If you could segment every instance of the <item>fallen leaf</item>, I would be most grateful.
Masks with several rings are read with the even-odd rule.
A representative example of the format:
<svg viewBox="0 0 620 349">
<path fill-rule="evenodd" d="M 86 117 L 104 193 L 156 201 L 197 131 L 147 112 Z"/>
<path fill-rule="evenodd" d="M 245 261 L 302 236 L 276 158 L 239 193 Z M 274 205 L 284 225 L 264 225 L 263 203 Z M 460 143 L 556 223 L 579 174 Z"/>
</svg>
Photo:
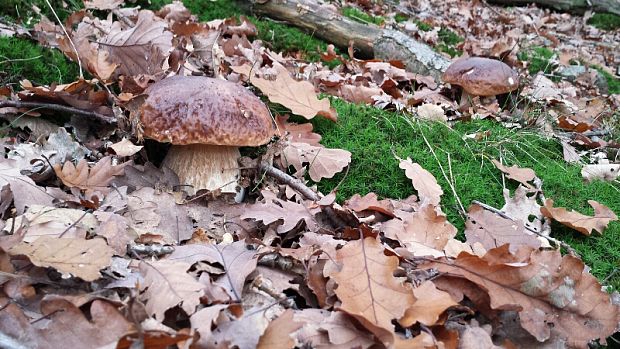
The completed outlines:
<svg viewBox="0 0 620 349">
<path fill-rule="evenodd" d="M 394 217 L 394 206 L 390 200 L 386 199 L 379 201 L 377 194 L 371 192 L 362 197 L 358 194 L 353 195 L 350 199 L 345 202 L 344 206 L 356 212 L 361 212 L 366 210 L 370 210 L 379 212 L 384 214 L 390 217 Z"/>
<path fill-rule="evenodd" d="M 321 115 L 333 121 L 337 121 L 337 114 L 335 109 L 331 108 L 329 99 L 326 98 L 321 100 L 318 99 L 314 86 L 309 81 L 298 81 L 290 77 L 288 71 L 282 66 L 278 64 L 273 64 L 278 73 L 275 80 L 269 80 L 252 76 L 249 81 L 259 89 L 274 103 L 279 103 L 288 108 L 295 114 L 311 119 L 317 115 Z"/>
<path fill-rule="evenodd" d="M 283 149 L 283 155 L 285 163 L 292 166 L 298 171 L 304 168 L 303 164 L 307 163 L 310 177 L 313 181 L 318 182 L 324 178 L 331 178 L 337 173 L 341 172 L 351 161 L 351 152 L 340 149 L 332 149 L 314 146 L 306 143 L 291 143 Z"/>
<path fill-rule="evenodd" d="M 595 209 L 595 216 L 587 216 L 572 210 L 570 212 L 564 208 L 553 208 L 553 199 L 547 199 L 544 206 L 541 210 L 545 217 L 551 218 L 587 236 L 591 234 L 592 230 L 596 230 L 601 235 L 606 228 L 609 222 L 618 220 L 618 218 L 614 212 L 604 205 L 592 200 L 588 200 L 588 203 Z"/>
<path fill-rule="evenodd" d="M 257 347 L 261 336 L 267 328 L 269 321 L 264 314 L 264 309 L 260 308 L 251 308 L 246 310 L 245 314 L 240 318 L 219 324 L 208 340 L 207 348 L 216 348 L 219 346 L 225 348 L 254 349 Z"/>
<path fill-rule="evenodd" d="M 288 122 L 288 116 L 276 115 L 276 125 L 281 137 L 286 138 L 289 142 L 298 143 L 306 143 L 314 146 L 321 147 L 320 143 L 321 135 L 313 132 L 313 125 L 310 123 L 304 123 L 300 124 Z"/>
<path fill-rule="evenodd" d="M 95 231 L 96 234 L 105 238 L 109 246 L 114 249 L 115 253 L 120 256 L 124 256 L 127 251 L 127 244 L 133 240 L 129 233 L 127 220 L 123 216 L 109 212 L 95 211 L 94 215 L 100 223 L 97 227 Z"/>
<path fill-rule="evenodd" d="M 195 308 L 200 304 L 200 298 L 203 294 L 204 285 L 195 280 L 191 275 L 187 274 L 187 270 L 191 267 L 191 264 L 181 261 L 167 260 L 161 260 L 150 262 L 140 262 L 140 272 L 144 278 L 144 283 L 139 285 L 142 292 L 142 298 L 145 302 L 146 311 L 150 315 L 154 315 L 157 320 L 162 321 L 167 310 L 178 305 L 190 316 L 195 312 Z"/>
<path fill-rule="evenodd" d="M 33 180 L 28 177 L 21 174 L 16 161 L 2 158 L 0 161 L 0 188 L 9 187 L 16 210 L 16 214 L 23 214 L 27 206 L 35 204 L 41 205 L 52 206 L 53 197 L 46 192 L 45 189 L 36 185 Z"/>
<path fill-rule="evenodd" d="M 123 140 L 112 145 L 108 147 L 113 149 L 115 154 L 122 157 L 127 157 L 135 154 L 141 150 L 144 146 L 137 146 L 127 139 L 123 137 Z"/>
<path fill-rule="evenodd" d="M 196 330 L 200 335 L 200 339 L 195 343 L 200 347 L 206 347 L 208 344 L 208 339 L 211 336 L 214 324 L 215 321 L 220 314 L 222 310 L 226 309 L 229 305 L 221 304 L 216 304 L 204 308 L 200 310 L 195 313 L 190 317 L 190 321 L 192 330 Z"/>
<path fill-rule="evenodd" d="M 295 347 L 295 340 L 290 336 L 304 324 L 295 322 L 293 317 L 295 313 L 290 309 L 288 309 L 276 319 L 270 322 L 265 331 L 259 340 L 257 347 L 259 349 L 290 349 Z"/>
<path fill-rule="evenodd" d="M 527 195 L 530 194 L 537 194 L 537 190 L 528 189 L 520 184 L 515 191 L 513 197 L 510 197 L 510 192 L 507 188 L 503 190 L 503 195 L 505 200 L 505 204 L 501 209 L 506 215 L 514 220 L 523 222 L 526 227 L 539 233 L 543 233 L 543 216 L 540 210 L 540 206 L 537 202 L 537 195 Z"/>
<path fill-rule="evenodd" d="M 124 0 L 84 0 L 84 6 L 86 9 L 107 10 L 112 10 L 121 6 L 124 2 Z"/>
<path fill-rule="evenodd" d="M 404 170 L 407 178 L 411 179 L 413 187 L 415 188 L 423 202 L 426 201 L 432 205 L 438 205 L 443 192 L 441 188 L 438 184 L 434 176 L 428 171 L 424 169 L 417 163 L 413 163 L 411 159 L 408 158 L 404 160 L 400 159 L 399 167 Z"/>
<path fill-rule="evenodd" d="M 97 238 L 88 240 L 77 238 L 72 238 L 60 239 L 48 236 L 43 236 L 31 243 L 27 243 L 23 242 L 11 248 L 8 252 L 12 255 L 26 255 L 34 265 L 45 267 L 52 267 L 62 273 L 69 274 L 79 277 L 86 281 L 94 281 L 101 277 L 99 270 L 104 268 L 110 265 L 112 256 L 114 252 L 102 239 Z"/>
<path fill-rule="evenodd" d="M 69 187 L 73 187 L 85 190 L 87 198 L 96 191 L 106 194 L 111 190 L 108 186 L 115 176 L 123 176 L 124 168 L 129 162 L 117 165 L 112 165 L 112 157 L 108 156 L 101 159 L 90 169 L 85 158 L 79 161 L 76 167 L 71 161 L 67 161 L 62 168 L 58 163 L 53 166 L 55 173 L 62 182 Z"/>
<path fill-rule="evenodd" d="M 319 227 L 318 223 L 314 217 L 314 213 L 305 205 L 290 201 L 278 199 L 275 194 L 263 189 L 262 194 L 264 198 L 264 202 L 258 202 L 249 206 L 245 213 L 241 217 L 241 219 L 253 219 L 257 221 L 262 221 L 266 226 L 282 220 L 282 224 L 278 225 L 276 229 L 279 234 L 283 234 L 291 230 L 297 226 L 300 221 L 305 221 L 307 231 L 317 231 Z"/>
<path fill-rule="evenodd" d="M 596 164 L 592 165 L 584 165 L 581 171 L 581 174 L 584 179 L 589 182 L 595 180 L 601 180 L 612 181 L 619 177 L 620 173 L 620 164 Z"/>
<path fill-rule="evenodd" d="M 498 161 L 494 159 L 492 159 L 493 164 L 501 171 L 506 174 L 508 178 L 515 180 L 528 187 L 528 188 L 532 188 L 532 184 L 528 183 L 536 178 L 536 174 L 532 169 L 526 168 L 519 168 L 518 166 L 514 165 L 510 167 L 506 167 Z"/>
<path fill-rule="evenodd" d="M 407 327 L 414 325 L 417 322 L 427 326 L 432 326 L 436 324 L 441 314 L 451 307 L 459 305 L 451 297 L 448 293 L 437 289 L 431 281 L 426 281 L 412 290 L 415 297 L 415 303 L 406 310 L 403 316 L 399 321 L 402 326 Z"/>
</svg>

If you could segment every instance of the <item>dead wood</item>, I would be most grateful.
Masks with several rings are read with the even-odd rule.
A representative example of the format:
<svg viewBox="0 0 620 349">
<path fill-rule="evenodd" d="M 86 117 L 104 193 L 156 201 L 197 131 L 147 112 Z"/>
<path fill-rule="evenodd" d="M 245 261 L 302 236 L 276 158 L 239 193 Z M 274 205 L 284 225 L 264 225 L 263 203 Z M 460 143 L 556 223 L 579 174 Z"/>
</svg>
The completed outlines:
<svg viewBox="0 0 620 349">
<path fill-rule="evenodd" d="M 620 15 L 620 1 L 616 0 L 537 0 L 533 1 L 529 0 L 489 0 L 490 3 L 513 6 L 514 5 L 520 5 L 535 4 L 543 7 L 547 7 L 555 10 L 582 13 L 587 10 L 591 10 L 595 12 L 606 12 Z"/>
</svg>

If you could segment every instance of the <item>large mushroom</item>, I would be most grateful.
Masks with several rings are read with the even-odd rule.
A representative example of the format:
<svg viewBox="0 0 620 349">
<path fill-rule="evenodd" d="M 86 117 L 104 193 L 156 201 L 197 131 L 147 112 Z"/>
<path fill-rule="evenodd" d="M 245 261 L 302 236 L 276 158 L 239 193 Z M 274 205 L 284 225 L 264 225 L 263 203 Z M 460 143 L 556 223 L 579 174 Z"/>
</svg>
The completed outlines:
<svg viewBox="0 0 620 349">
<path fill-rule="evenodd" d="M 519 78 L 517 72 L 513 70 L 510 66 L 500 61 L 492 59 L 479 57 L 468 57 L 459 59 L 452 63 L 442 75 L 442 80 L 453 85 L 461 86 L 463 93 L 461 98 L 460 107 L 467 106 L 469 95 L 476 96 L 494 96 L 511 92 L 517 89 L 519 85 Z"/>
<path fill-rule="evenodd" d="M 140 116 L 143 136 L 161 142 L 173 144 L 162 164 L 173 170 L 179 177 L 180 183 L 191 186 L 197 191 L 201 189 L 214 190 L 219 189 L 224 193 L 237 193 L 237 200 L 242 192 L 237 182 L 240 176 L 238 161 L 240 146 L 258 146 L 269 142 L 276 131 L 268 109 L 260 99 L 239 84 L 212 78 L 193 76 L 174 76 L 152 84 L 145 92 L 148 96 L 142 106 Z"/>
</svg>

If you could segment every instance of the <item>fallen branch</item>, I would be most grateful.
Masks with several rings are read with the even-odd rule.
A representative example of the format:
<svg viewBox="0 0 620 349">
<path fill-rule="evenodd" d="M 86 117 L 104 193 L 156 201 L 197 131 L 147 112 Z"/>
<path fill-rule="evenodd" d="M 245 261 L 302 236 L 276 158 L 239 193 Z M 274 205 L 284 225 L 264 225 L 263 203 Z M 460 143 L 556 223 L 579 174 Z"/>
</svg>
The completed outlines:
<svg viewBox="0 0 620 349">
<path fill-rule="evenodd" d="M 0 108 L 8 107 L 21 108 L 40 108 L 57 111 L 63 112 L 70 113 L 83 116 L 91 117 L 99 121 L 104 123 L 113 124 L 117 122 L 117 119 L 106 115 L 91 111 L 84 110 L 72 107 L 51 103 L 32 102 L 14 101 L 0 101 Z"/>
<path fill-rule="evenodd" d="M 514 6 L 512 5 L 527 5 L 533 3 L 542 7 L 546 7 L 561 11 L 565 11 L 581 13 L 585 12 L 587 10 L 592 10 L 596 12 L 607 12 L 620 15 L 620 2 L 617 0 L 488 0 L 491 3 Z"/>
</svg>

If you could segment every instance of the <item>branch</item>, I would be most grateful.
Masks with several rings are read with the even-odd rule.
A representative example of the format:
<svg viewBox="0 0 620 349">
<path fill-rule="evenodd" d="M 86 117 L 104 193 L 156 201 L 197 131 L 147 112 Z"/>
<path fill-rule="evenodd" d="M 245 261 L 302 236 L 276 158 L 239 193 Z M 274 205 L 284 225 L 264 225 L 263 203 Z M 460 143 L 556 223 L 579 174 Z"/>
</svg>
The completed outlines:
<svg viewBox="0 0 620 349">
<path fill-rule="evenodd" d="M 34 102 L 12 101 L 0 101 L 0 108 L 6 107 L 23 108 L 40 108 L 63 112 L 76 114 L 77 115 L 85 116 L 94 118 L 103 123 L 113 124 L 117 122 L 116 118 L 92 111 L 89 111 L 63 105 L 51 103 Z"/>
</svg>

